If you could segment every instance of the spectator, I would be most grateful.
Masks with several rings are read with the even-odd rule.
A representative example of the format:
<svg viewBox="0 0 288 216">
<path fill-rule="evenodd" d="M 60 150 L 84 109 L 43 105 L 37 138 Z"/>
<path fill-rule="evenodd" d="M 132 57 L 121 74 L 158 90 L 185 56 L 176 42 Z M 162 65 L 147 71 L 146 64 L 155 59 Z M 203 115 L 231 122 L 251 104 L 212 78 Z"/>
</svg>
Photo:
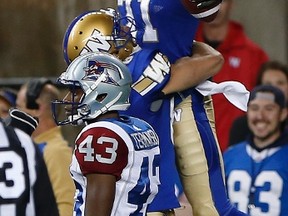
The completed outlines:
<svg viewBox="0 0 288 216">
<path fill-rule="evenodd" d="M 0 118 L 4 118 L 3 119 L 9 116 L 9 109 L 13 107 L 15 107 L 16 103 L 17 91 L 13 89 L 9 88 L 3 88 L 1 89 L 0 90 Z"/>
<path fill-rule="evenodd" d="M 219 73 L 216 74 L 212 79 L 217 83 L 230 80 L 238 81 L 244 84 L 249 91 L 256 85 L 256 79 L 257 73 L 261 65 L 268 60 L 268 57 L 264 51 L 247 37 L 241 24 L 231 20 L 230 15 L 233 3 L 233 0 L 227 0 L 223 1 L 217 16 L 215 20 L 209 23 L 200 23 L 196 35 L 195 40 L 200 41 L 204 41 L 219 51 L 223 56 L 225 61 L 223 66 Z M 213 101 L 215 112 L 216 132 L 222 152 L 226 149 L 228 145 L 229 133 L 232 123 L 235 118 L 244 114 L 244 112 L 233 106 L 222 94 L 213 95 Z M 229 110 L 229 115 L 224 111 Z"/>
<path fill-rule="evenodd" d="M 285 96 L 287 102 L 288 100 L 288 66 L 278 61 L 273 60 L 275 61 L 269 61 L 263 64 L 262 65 L 258 73 L 256 85 L 264 84 L 271 85 L 275 86 L 282 90 Z"/>
<path fill-rule="evenodd" d="M 5 126 L 0 119 L 0 134 L 1 138 L 0 151 L 0 215 L 7 216 L 57 216 L 59 215 L 54 195 L 47 171 L 46 165 L 40 152 L 29 136 L 32 131 L 37 127 L 38 122 L 30 116 L 18 110 L 10 110 L 11 119 L 10 124 L 15 126 L 14 128 L 11 126 Z M 28 130 L 29 134 L 25 134 Z"/>
<path fill-rule="evenodd" d="M 252 135 L 244 141 L 231 147 L 224 153 L 225 173 L 229 197 L 239 210 L 241 210 L 252 216 L 262 216 L 266 215 L 273 216 L 284 216 L 288 215 L 288 165 L 288 136 L 287 131 L 284 130 L 283 125 L 287 116 L 287 112 L 285 96 L 280 89 L 270 85 L 260 85 L 252 90 L 249 98 L 247 115 L 248 121 L 248 125 L 252 133 Z"/>
<path fill-rule="evenodd" d="M 276 61 L 268 61 L 262 65 L 258 73 L 256 85 L 265 84 L 276 86 L 282 90 L 284 94 L 286 99 L 286 103 L 287 103 L 288 97 L 288 66 L 281 63 L 282 62 Z M 247 135 L 251 133 L 251 132 L 248 127 L 247 121 L 247 117 L 246 115 L 236 118 L 235 120 L 232 124 L 230 131 L 229 138 L 229 145 L 232 145 L 244 140 L 245 140 Z"/>
<path fill-rule="evenodd" d="M 39 125 L 32 135 L 32 137 L 40 149 L 43 154 L 50 178 L 60 214 L 62 216 L 72 215 L 74 199 L 73 201 L 75 188 L 69 172 L 69 166 L 71 162 L 72 150 L 68 145 L 61 132 L 61 128 L 57 126 L 53 119 L 51 107 L 51 101 L 59 98 L 59 90 L 48 80 L 44 78 L 37 78 L 29 81 L 29 82 L 22 85 L 18 93 L 16 103 L 17 107 L 22 110 L 39 119 Z"/>
<path fill-rule="evenodd" d="M 111 55 L 97 52 L 91 52 L 76 58 L 59 78 L 58 81 L 70 90 L 62 101 L 54 101 L 53 106 L 62 105 L 66 112 L 68 118 L 63 121 L 56 119 L 59 124 L 77 124 L 82 123 L 86 125 L 77 137 L 71 166 L 70 170 L 77 189 L 74 207 L 74 215 L 89 216 L 99 215 L 103 216 L 114 215 L 146 215 L 147 208 L 157 193 L 159 184 L 159 168 L 160 158 L 159 139 L 153 128 L 147 123 L 137 118 L 119 114 L 120 110 L 125 110 L 130 106 L 129 102 L 132 80 L 129 70 L 120 60 Z"/>
</svg>

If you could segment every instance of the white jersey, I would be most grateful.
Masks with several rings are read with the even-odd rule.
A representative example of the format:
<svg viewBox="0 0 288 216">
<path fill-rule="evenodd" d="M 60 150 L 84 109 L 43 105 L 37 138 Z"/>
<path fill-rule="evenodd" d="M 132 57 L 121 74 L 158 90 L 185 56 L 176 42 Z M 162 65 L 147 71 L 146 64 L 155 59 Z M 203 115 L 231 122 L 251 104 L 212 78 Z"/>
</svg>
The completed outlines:
<svg viewBox="0 0 288 216">
<path fill-rule="evenodd" d="M 121 115 L 121 119 L 107 119 L 90 124 L 81 131 L 77 138 L 71 165 L 70 171 L 75 183 L 76 191 L 74 210 L 74 216 L 84 216 L 87 182 L 85 175 L 91 173 L 102 173 L 114 175 L 117 179 L 116 186 L 116 192 L 112 211 L 111 215 L 123 216 L 134 215 L 145 215 L 148 206 L 152 201 L 158 191 L 159 182 L 159 165 L 160 159 L 159 140 L 157 135 L 149 124 L 139 119 Z"/>
</svg>

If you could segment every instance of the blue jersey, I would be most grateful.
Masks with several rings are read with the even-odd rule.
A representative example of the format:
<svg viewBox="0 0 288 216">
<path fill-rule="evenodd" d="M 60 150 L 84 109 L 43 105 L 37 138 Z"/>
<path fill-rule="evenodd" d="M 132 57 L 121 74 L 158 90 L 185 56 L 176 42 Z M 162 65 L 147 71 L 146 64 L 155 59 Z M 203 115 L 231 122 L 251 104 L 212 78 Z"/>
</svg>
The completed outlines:
<svg viewBox="0 0 288 216">
<path fill-rule="evenodd" d="M 130 16 L 135 20 L 137 31 L 133 32 L 137 42 L 142 48 L 146 48 L 156 50 L 167 56 L 169 61 L 173 63 L 180 58 L 193 55 L 192 45 L 199 21 L 190 14 L 181 3 L 181 0 L 118 0 L 118 9 L 122 17 Z M 186 113 L 185 118 L 191 122 L 194 126 L 190 128 L 195 133 L 190 133 L 191 141 L 198 140 L 193 144 L 200 146 L 201 151 L 205 152 L 205 158 L 200 158 L 206 163 L 209 168 L 209 182 L 214 203 L 220 215 L 242 215 L 242 213 L 238 213 L 236 209 L 229 202 L 224 184 L 224 178 L 221 165 L 222 156 L 218 146 L 218 142 L 215 137 L 210 125 L 206 110 L 204 106 L 204 96 L 199 93 L 195 88 L 191 88 L 182 92 L 181 97 L 175 96 L 175 104 L 176 112 L 180 113 L 176 123 L 180 123 L 181 125 L 185 125 L 183 111 L 183 107 L 177 107 L 183 100 L 183 98 L 187 98 L 191 101 L 187 101 L 190 107 Z M 179 134 L 174 133 L 174 137 L 178 135 L 183 135 L 186 133 L 182 130 L 178 130 Z M 159 205 L 163 200 L 154 204 Z M 188 128 L 183 126 L 185 131 Z M 190 145 L 192 149 L 195 146 Z M 174 130 L 176 131 L 174 122 Z"/>
<path fill-rule="evenodd" d="M 141 47 L 150 48 L 157 50 L 166 55 L 171 63 L 173 63 L 178 59 L 184 56 L 191 56 L 193 41 L 198 24 L 199 21 L 195 18 L 185 9 L 180 0 L 141 0 L 143 1 L 135 0 L 118 0 L 118 8 L 121 16 L 129 16 L 135 19 L 137 30 L 134 34 L 137 42 Z"/>
<path fill-rule="evenodd" d="M 118 0 L 118 9 L 121 17 L 130 16 L 135 20 L 136 25 L 136 29 L 133 33 L 138 45 L 144 48 L 150 48 L 159 51 L 168 57 L 170 63 L 173 63 L 180 58 L 186 56 L 192 56 L 192 46 L 199 21 L 188 12 L 183 5 L 180 0 L 141 0 L 143 1 L 135 0 Z M 190 90 L 185 91 L 185 96 L 191 94 L 192 96 L 195 92 Z M 175 103 L 177 104 L 183 100 L 176 96 Z"/>
<path fill-rule="evenodd" d="M 160 178 L 161 184 L 157 195 L 148 209 L 150 211 L 155 211 L 179 207 L 179 205 L 175 190 L 175 183 L 179 182 L 177 170 L 175 164 L 174 146 L 173 146 L 171 129 L 172 125 L 172 115 L 173 107 L 170 103 L 172 101 L 167 99 L 153 103 L 155 94 L 160 91 L 169 79 L 170 65 L 166 58 L 161 54 L 147 49 L 143 49 L 131 55 L 126 63 L 132 74 L 133 83 L 130 98 L 131 107 L 124 113 L 126 114 L 143 119 L 152 125 L 159 137 L 161 153 L 160 170 Z"/>
<path fill-rule="evenodd" d="M 288 156 L 288 143 L 287 138 L 283 146 L 277 146 L 265 149 L 260 152 L 251 147 L 247 141 L 241 143 L 228 149 L 224 154 L 225 168 L 228 192 L 231 201 L 241 210 L 252 216 L 262 216 L 266 215 L 273 216 L 284 216 L 288 215 Z"/>
</svg>

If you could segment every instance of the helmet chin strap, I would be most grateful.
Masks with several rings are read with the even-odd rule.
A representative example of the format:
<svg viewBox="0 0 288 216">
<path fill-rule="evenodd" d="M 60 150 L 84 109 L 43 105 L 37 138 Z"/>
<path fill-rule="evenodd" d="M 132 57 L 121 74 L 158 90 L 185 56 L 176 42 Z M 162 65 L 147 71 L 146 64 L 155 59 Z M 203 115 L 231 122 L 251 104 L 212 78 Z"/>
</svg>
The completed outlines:
<svg viewBox="0 0 288 216">
<path fill-rule="evenodd" d="M 73 126 L 74 125 L 79 125 L 83 124 L 84 120 L 83 122 L 83 117 L 79 117 L 79 115 L 72 115 L 68 117 L 69 122 L 71 122 Z"/>
</svg>

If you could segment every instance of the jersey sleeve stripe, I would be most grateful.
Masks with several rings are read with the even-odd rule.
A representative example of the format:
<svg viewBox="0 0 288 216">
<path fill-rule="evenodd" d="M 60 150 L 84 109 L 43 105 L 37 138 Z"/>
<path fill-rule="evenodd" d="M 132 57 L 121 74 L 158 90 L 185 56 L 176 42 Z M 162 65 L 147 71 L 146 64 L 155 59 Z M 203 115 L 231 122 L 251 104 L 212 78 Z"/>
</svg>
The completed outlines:
<svg viewBox="0 0 288 216">
<path fill-rule="evenodd" d="M 30 184 L 31 188 L 35 183 L 36 179 L 36 162 L 35 149 L 34 144 L 31 139 L 27 134 L 22 131 L 18 129 L 15 129 L 15 131 L 20 141 L 22 146 L 25 150 L 26 151 L 28 164 Z M 30 214 L 35 211 L 34 201 L 33 190 L 30 190 L 30 200 L 28 204 L 27 205 L 26 212 Z"/>
</svg>

